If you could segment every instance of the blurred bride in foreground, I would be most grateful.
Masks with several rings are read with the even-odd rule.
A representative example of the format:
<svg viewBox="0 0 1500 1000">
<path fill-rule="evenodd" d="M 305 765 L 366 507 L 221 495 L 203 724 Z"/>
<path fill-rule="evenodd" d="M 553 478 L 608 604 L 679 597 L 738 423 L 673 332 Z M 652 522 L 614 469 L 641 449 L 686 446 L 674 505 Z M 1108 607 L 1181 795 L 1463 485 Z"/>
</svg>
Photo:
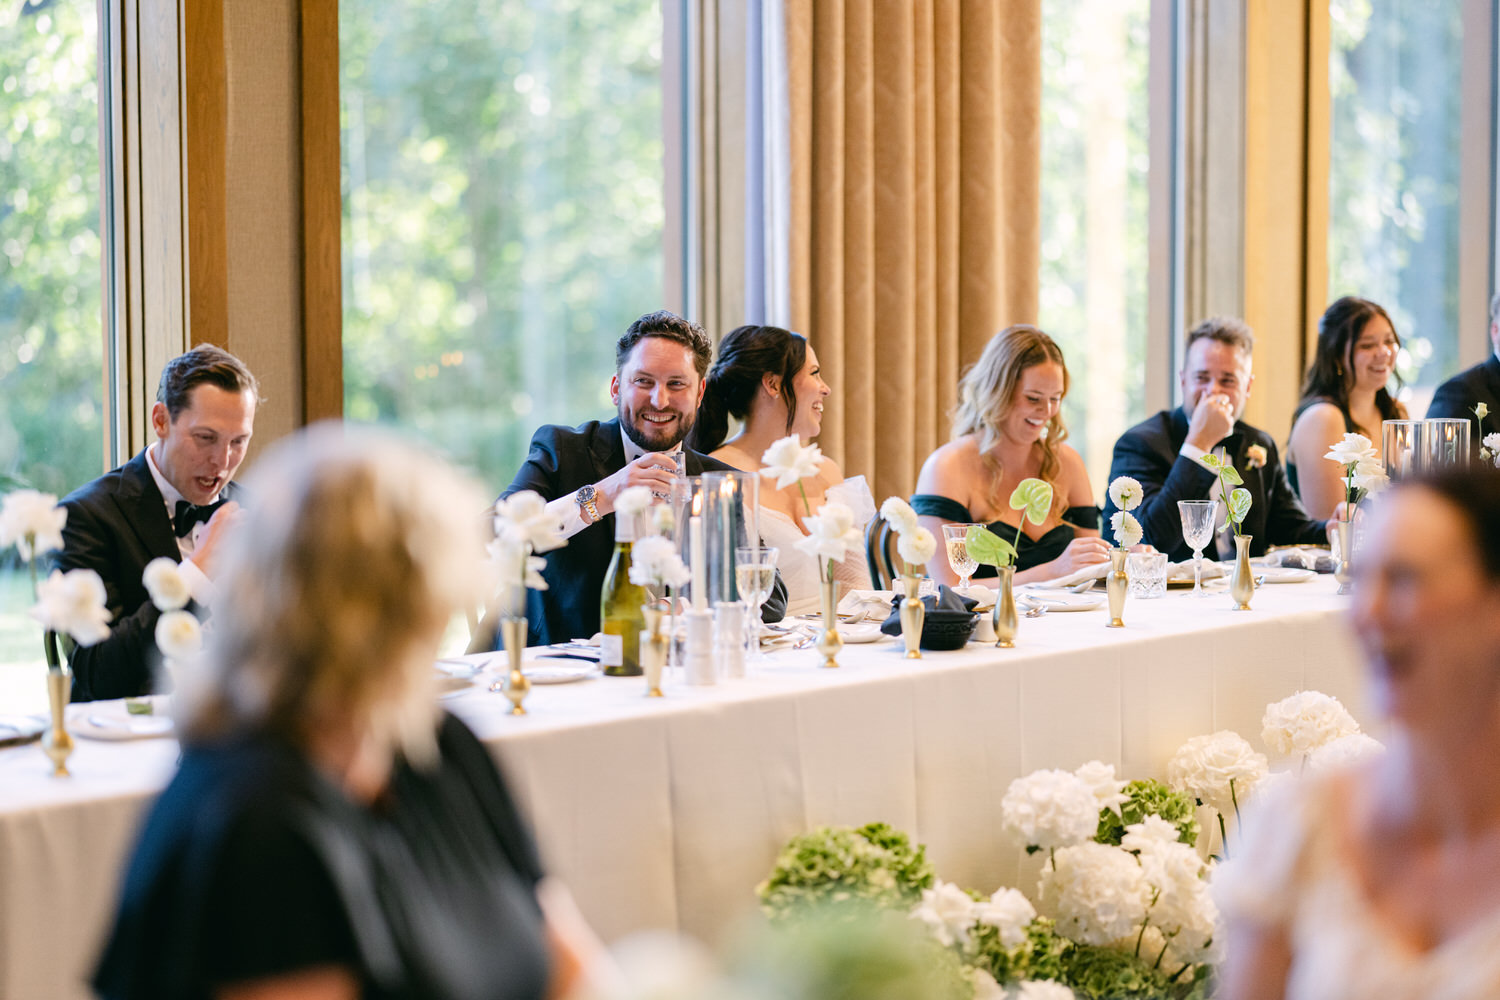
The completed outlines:
<svg viewBox="0 0 1500 1000">
<path fill-rule="evenodd" d="M 1500 472 L 1476 469 L 1399 487 L 1381 500 L 1356 555 L 1352 623 L 1369 661 L 1373 703 L 1389 720 L 1388 752 L 1347 771 L 1294 788 L 1290 803 L 1272 798 L 1247 828 L 1246 847 L 1215 876 L 1215 892 L 1228 919 L 1227 959 L 1218 996 L 1226 1000 L 1364 1000 L 1477 1000 L 1500 997 Z"/>
</svg>

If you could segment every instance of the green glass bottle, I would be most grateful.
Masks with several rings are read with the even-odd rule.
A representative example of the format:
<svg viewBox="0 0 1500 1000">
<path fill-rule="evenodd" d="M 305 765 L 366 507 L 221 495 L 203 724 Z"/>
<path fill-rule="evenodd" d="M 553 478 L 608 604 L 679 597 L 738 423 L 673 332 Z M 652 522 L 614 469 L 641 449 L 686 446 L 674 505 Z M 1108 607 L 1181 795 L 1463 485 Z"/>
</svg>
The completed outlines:
<svg viewBox="0 0 1500 1000">
<path fill-rule="evenodd" d="M 620 516 L 617 512 L 615 548 L 601 591 L 601 666 L 605 674 L 615 676 L 637 676 L 643 674 L 639 654 L 639 636 L 645 625 L 642 607 L 648 600 L 646 589 L 630 581 L 631 555 L 635 531 L 634 518 Z"/>
</svg>

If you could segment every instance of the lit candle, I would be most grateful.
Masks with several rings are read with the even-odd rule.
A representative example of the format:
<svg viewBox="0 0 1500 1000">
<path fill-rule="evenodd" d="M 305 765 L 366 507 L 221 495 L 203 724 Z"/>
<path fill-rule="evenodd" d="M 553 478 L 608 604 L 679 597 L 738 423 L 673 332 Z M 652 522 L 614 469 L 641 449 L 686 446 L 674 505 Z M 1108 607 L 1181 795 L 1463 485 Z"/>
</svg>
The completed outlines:
<svg viewBox="0 0 1500 1000">
<path fill-rule="evenodd" d="M 701 516 L 695 514 L 689 520 L 692 599 L 693 611 L 706 611 L 706 569 L 704 551 L 704 536 Z"/>
</svg>

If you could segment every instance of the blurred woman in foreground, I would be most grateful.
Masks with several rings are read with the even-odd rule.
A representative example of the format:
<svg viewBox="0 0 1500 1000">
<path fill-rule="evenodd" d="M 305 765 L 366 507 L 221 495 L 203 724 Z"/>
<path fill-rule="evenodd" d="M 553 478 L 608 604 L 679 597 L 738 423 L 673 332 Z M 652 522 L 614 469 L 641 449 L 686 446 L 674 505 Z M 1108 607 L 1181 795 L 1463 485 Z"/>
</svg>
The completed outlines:
<svg viewBox="0 0 1500 1000">
<path fill-rule="evenodd" d="M 1352 622 L 1370 663 L 1373 702 L 1389 721 L 1388 751 L 1353 769 L 1297 787 L 1290 805 L 1271 801 L 1248 830 L 1245 848 L 1215 876 L 1215 892 L 1229 920 L 1228 957 L 1218 996 L 1227 999 L 1341 1000 L 1379 995 L 1384 1000 L 1478 1000 L 1500 996 L 1500 544 L 1500 472 L 1479 470 L 1414 482 L 1383 497 L 1356 558 Z"/>
<path fill-rule="evenodd" d="M 482 592 L 481 494 L 440 462 L 388 436 L 325 424 L 277 445 L 257 466 L 253 502 L 220 578 L 209 655 L 177 697 L 183 752 L 180 770 L 152 809 L 130 864 L 119 911 L 94 984 L 105 998 L 541 998 L 560 992 L 580 971 L 581 924 L 561 931 L 530 835 L 487 751 L 463 724 L 435 709 L 433 660 L 450 616 Z"/>
</svg>

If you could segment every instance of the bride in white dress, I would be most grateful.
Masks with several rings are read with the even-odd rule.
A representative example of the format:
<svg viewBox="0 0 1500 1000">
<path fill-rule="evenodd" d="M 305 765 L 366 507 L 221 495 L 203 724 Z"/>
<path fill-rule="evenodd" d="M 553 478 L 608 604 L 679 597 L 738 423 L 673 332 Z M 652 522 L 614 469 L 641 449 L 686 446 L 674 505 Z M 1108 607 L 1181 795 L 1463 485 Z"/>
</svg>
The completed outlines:
<svg viewBox="0 0 1500 1000">
<path fill-rule="evenodd" d="M 1390 721 L 1386 753 L 1352 769 L 1294 787 L 1283 804 L 1274 791 L 1247 826 L 1245 842 L 1215 875 L 1214 888 L 1229 931 L 1218 997 L 1222 1000 L 1367 1000 L 1479 1000 L 1500 997 L 1500 522 L 1500 473 L 1492 469 L 1448 474 L 1383 495 L 1355 562 L 1352 623 L 1369 661 L 1373 702 Z"/>
<path fill-rule="evenodd" d="M 818 435 L 829 388 L 820 376 L 817 355 L 802 335 L 772 326 L 741 326 L 726 336 L 719 346 L 718 357 L 709 372 L 690 446 L 743 471 L 762 469 L 761 457 L 773 442 L 795 433 L 804 444 Z M 825 456 L 818 474 L 782 490 L 769 481 L 762 478 L 760 490 L 760 533 L 765 544 L 779 549 L 778 568 L 788 591 L 787 615 L 811 613 L 819 609 L 819 581 L 816 560 L 794 547 L 806 534 L 802 525 L 806 513 L 829 501 L 842 502 L 854 512 L 856 523 L 862 530 L 877 510 L 863 475 L 846 479 L 835 461 Z M 871 583 L 863 551 L 850 553 L 834 570 L 844 589 L 870 589 Z M 743 422 L 738 434 L 726 441 L 730 415 Z"/>
</svg>

